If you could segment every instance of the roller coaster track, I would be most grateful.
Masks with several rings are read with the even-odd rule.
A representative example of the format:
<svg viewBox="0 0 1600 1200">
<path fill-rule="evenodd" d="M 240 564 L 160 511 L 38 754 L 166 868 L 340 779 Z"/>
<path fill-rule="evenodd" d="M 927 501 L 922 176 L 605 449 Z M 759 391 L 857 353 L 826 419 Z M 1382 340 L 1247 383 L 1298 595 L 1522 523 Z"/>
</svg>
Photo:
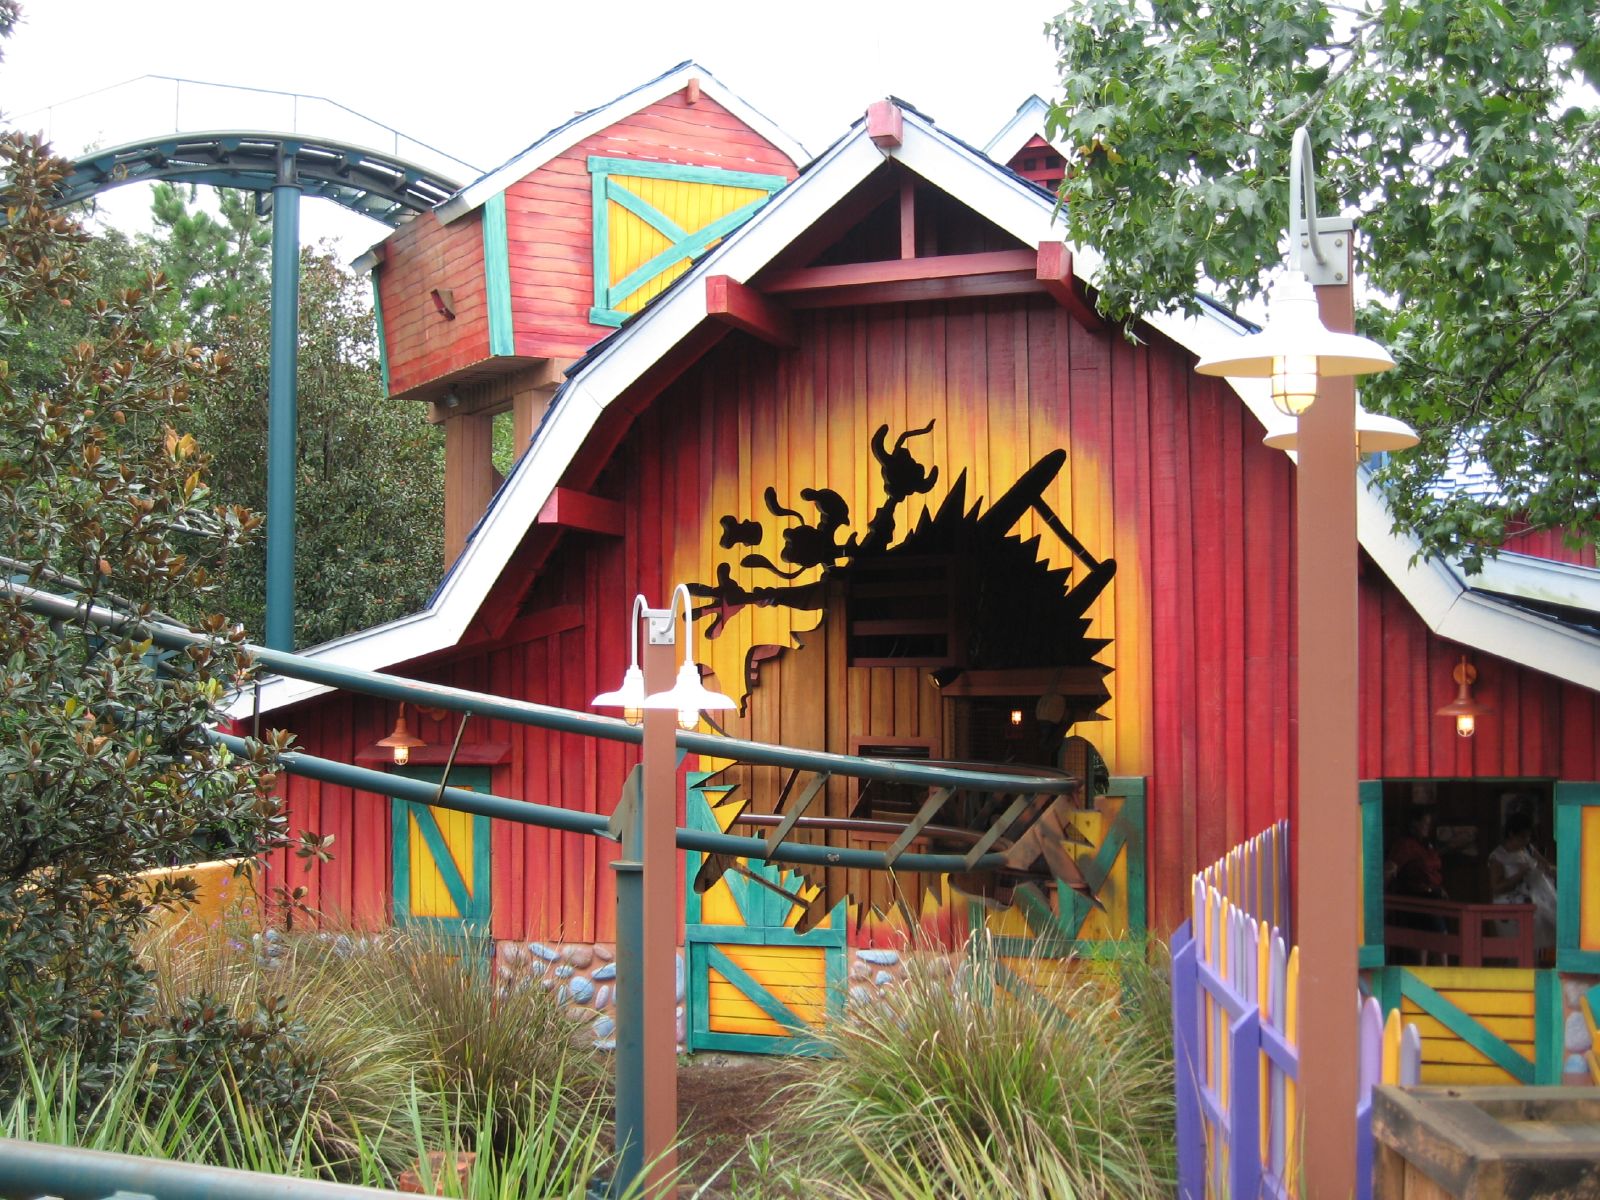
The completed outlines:
<svg viewBox="0 0 1600 1200">
<path fill-rule="evenodd" d="M 164 180 L 251 190 L 263 195 L 286 183 L 299 186 L 305 195 L 327 198 L 351 210 L 394 227 L 441 202 L 458 190 L 458 183 L 430 169 L 380 151 L 301 134 L 234 130 L 163 135 L 97 151 L 77 159 L 61 190 L 61 204 L 83 201 L 105 190 L 132 183 Z"/>
</svg>

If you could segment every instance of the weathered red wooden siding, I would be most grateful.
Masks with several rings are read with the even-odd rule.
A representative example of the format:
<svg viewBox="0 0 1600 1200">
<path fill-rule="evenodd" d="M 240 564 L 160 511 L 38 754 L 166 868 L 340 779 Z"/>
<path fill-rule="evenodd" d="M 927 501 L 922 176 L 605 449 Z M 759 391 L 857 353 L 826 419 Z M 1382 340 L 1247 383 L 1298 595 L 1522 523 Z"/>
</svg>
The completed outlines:
<svg viewBox="0 0 1600 1200">
<path fill-rule="evenodd" d="M 728 511 L 729 486 L 741 515 L 760 515 L 759 493 L 770 482 L 786 497 L 820 483 L 809 464 L 826 463 L 830 479 L 876 478 L 861 429 L 884 420 L 898 429 L 940 419 L 923 457 L 942 464 L 963 453 L 975 462 L 970 494 L 993 498 L 1027 464 L 1060 444 L 1071 452 L 1061 518 L 1089 545 L 1120 560 L 1116 604 L 1114 696 L 1143 696 L 1139 713 L 1118 709 L 1115 745 L 1103 745 L 1113 772 L 1149 777 L 1152 924 L 1163 929 L 1181 919 L 1189 872 L 1293 809 L 1294 711 L 1293 465 L 1259 444 L 1261 429 L 1228 388 L 1193 374 L 1189 357 L 1154 334 L 1145 346 L 1086 330 L 1044 299 L 1013 299 L 797 314 L 800 348 L 782 353 L 733 334 L 656 400 L 630 431 L 598 481 L 572 481 L 624 504 L 624 538 L 571 537 L 558 549 L 522 607 L 582 606 L 583 627 L 418 672 L 421 677 L 579 708 L 622 676 L 627 601 L 636 591 L 662 598 L 677 547 L 700 545 L 705 525 Z M 1448 698 L 1455 648 L 1432 637 L 1388 582 L 1369 563 L 1362 584 L 1363 775 L 1598 775 L 1596 696 L 1480 654 L 1478 695 L 1497 708 L 1468 743 L 1431 712 Z M 609 842 L 496 824 L 494 928 L 499 936 L 610 938 L 613 900 Z M 293 781 L 293 824 L 336 833 L 335 862 L 316 871 L 311 902 L 375 916 L 388 904 L 387 802 Z M 633 750 L 474 720 L 467 741 L 510 741 L 511 761 L 494 772 L 495 790 L 576 808 L 609 812 Z M 729 732 L 787 741 L 836 744 L 847 731 L 840 708 L 801 693 L 780 659 Z M 393 711 L 334 697 L 306 706 L 290 723 L 310 751 L 348 760 L 387 731 Z M 423 722 L 422 737 L 445 743 L 452 729 Z"/>
<path fill-rule="evenodd" d="M 397 230 L 387 241 L 385 260 L 376 270 L 392 392 L 399 394 L 489 357 L 489 335 L 481 213 L 474 212 L 444 226 L 432 213 L 422 214 Z M 456 316 L 451 320 L 437 311 L 430 294 L 434 288 L 452 290 Z"/>
<path fill-rule="evenodd" d="M 538 357 L 574 357 L 611 330 L 589 323 L 588 315 L 594 301 L 591 177 L 586 163 L 590 156 L 619 157 L 795 177 L 795 166 L 764 138 L 703 93 L 692 106 L 679 90 L 567 149 L 506 190 L 508 238 L 514 334 L 517 354 Z"/>
<path fill-rule="evenodd" d="M 1590 540 L 1575 547 L 1569 544 L 1565 529 L 1536 529 L 1523 522 L 1512 521 L 1507 523 L 1507 533 L 1502 546 L 1506 550 L 1554 561 L 1592 567 L 1600 565 L 1596 544 Z"/>
</svg>

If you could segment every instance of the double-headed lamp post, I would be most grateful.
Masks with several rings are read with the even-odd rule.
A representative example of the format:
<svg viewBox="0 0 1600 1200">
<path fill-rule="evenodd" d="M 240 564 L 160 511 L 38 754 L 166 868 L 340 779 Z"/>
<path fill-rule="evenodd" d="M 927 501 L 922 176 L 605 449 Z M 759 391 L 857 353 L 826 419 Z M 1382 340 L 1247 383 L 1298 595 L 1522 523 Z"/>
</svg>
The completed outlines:
<svg viewBox="0 0 1600 1200">
<path fill-rule="evenodd" d="M 1309 135 L 1303 127 L 1294 136 L 1290 174 L 1291 223 L 1288 274 L 1275 288 L 1264 327 L 1203 358 L 1195 369 L 1203 375 L 1270 378 L 1274 406 L 1298 421 L 1292 435 L 1269 434 L 1268 443 L 1297 450 L 1298 730 L 1297 878 L 1294 932 L 1302 953 L 1298 1031 L 1304 1195 L 1343 1199 L 1356 1193 L 1359 812 L 1358 803 L 1357 477 L 1353 452 L 1414 446 L 1417 438 L 1402 422 L 1357 411 L 1353 377 L 1388 369 L 1395 363 L 1381 345 L 1354 334 L 1352 222 L 1317 218 Z"/>
<path fill-rule="evenodd" d="M 678 584 L 666 609 L 652 608 L 641 594 L 633 599 L 630 621 L 630 664 L 618 689 L 594 697 L 595 707 L 620 707 L 629 724 L 643 723 L 642 796 L 623 825 L 621 856 L 613 865 L 617 873 L 616 1111 L 617 1179 L 624 1187 L 648 1169 L 645 1196 L 665 1195 L 676 1166 L 671 1148 L 677 1128 L 676 1076 L 677 814 L 675 725 L 693 730 L 702 711 L 736 709 L 735 700 L 704 687 L 693 652 L 693 613 L 688 588 Z M 685 636 L 685 657 L 674 675 L 680 599 Z M 645 631 L 645 648 L 641 670 L 639 638 L 641 623 Z"/>
</svg>

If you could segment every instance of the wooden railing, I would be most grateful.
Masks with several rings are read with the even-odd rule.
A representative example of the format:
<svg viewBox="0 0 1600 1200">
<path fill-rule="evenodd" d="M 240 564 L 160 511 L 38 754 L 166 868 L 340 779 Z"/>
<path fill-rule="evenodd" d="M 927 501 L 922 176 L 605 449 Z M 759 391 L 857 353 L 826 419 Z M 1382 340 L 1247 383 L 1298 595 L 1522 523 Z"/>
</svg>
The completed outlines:
<svg viewBox="0 0 1600 1200">
<path fill-rule="evenodd" d="M 1389 949 L 1406 948 L 1431 956 L 1423 961 L 1443 966 L 1447 957 L 1453 966 L 1483 967 L 1485 958 L 1495 960 L 1495 964 L 1527 969 L 1535 966 L 1534 930 L 1535 908 L 1530 904 L 1469 904 L 1445 900 L 1385 895 L 1384 945 Z M 1500 922 L 1516 926 L 1512 933 L 1501 933 Z M 1412 919 L 1395 921 L 1396 915 Z"/>
<path fill-rule="evenodd" d="M 1192 914 L 1172 939 L 1174 1039 L 1176 1061 L 1179 1194 L 1182 1200 L 1210 1200 L 1215 1197 L 1291 1197 L 1304 1190 L 1299 1179 L 1299 952 L 1282 936 L 1281 927 L 1258 914 L 1287 910 L 1288 824 L 1281 823 L 1243 845 L 1194 878 Z M 1378 1083 L 1417 1083 L 1421 1054 L 1419 1033 L 1392 1012 L 1386 1024 L 1376 999 L 1360 999 L 1359 1038 L 1360 1083 L 1357 1120 L 1359 1200 L 1371 1200 L 1371 1089 Z"/>
</svg>

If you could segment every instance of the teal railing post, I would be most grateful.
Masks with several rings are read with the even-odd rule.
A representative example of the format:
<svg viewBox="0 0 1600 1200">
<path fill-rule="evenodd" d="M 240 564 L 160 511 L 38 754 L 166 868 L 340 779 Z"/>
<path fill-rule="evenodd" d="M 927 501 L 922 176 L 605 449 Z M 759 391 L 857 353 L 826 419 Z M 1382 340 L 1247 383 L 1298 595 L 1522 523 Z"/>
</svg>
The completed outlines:
<svg viewBox="0 0 1600 1200">
<path fill-rule="evenodd" d="M 644 955 L 643 826 L 642 783 L 636 792 L 630 787 L 632 802 L 621 832 L 621 856 L 611 864 L 616 874 L 616 924 L 615 1137 L 617 1160 L 611 1194 L 620 1195 L 641 1176 L 644 1162 L 644 1045 L 642 1020 L 646 1004 L 642 964 Z"/>
<path fill-rule="evenodd" d="M 279 161 L 278 179 L 273 189 L 273 218 L 270 337 L 265 642 L 270 648 L 291 651 L 294 647 L 294 569 L 297 406 L 296 390 L 299 282 L 299 207 L 301 191 L 292 150 L 285 150 Z"/>
</svg>

